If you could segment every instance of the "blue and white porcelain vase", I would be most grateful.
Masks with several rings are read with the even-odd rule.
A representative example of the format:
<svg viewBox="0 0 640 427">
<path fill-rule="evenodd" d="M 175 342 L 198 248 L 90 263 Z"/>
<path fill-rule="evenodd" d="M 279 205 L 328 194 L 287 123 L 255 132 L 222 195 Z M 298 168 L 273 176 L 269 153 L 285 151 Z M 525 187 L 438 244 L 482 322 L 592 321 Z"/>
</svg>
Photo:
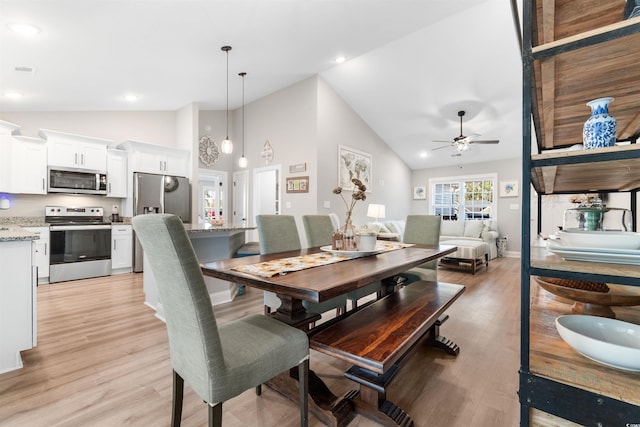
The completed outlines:
<svg viewBox="0 0 640 427">
<path fill-rule="evenodd" d="M 583 130 L 583 141 L 585 149 L 590 149 L 608 147 L 615 145 L 616 139 L 617 123 L 614 117 L 609 115 L 608 108 L 609 103 L 615 99 L 608 96 L 608 98 L 601 98 L 590 101 L 586 105 L 592 109 L 591 115 L 584 125 Z"/>
</svg>

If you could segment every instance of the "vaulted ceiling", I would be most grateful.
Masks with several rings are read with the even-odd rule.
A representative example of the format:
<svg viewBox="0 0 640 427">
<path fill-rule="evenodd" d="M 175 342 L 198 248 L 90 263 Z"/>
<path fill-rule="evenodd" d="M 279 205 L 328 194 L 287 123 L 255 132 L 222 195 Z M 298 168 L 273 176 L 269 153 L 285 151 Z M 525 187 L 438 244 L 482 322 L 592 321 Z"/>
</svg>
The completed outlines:
<svg viewBox="0 0 640 427">
<path fill-rule="evenodd" d="M 229 107 L 233 109 L 241 105 L 241 81 L 237 73 L 246 71 L 245 98 L 248 103 L 316 74 L 324 78 L 411 168 L 415 169 L 517 157 L 521 150 L 521 60 L 510 0 L 48 0 L 0 0 L 0 112 L 32 111 L 172 111 L 197 101 L 202 109 L 226 109 L 226 57 L 220 46 L 229 45 Z M 443 145 L 432 140 L 451 140 L 460 134 L 458 110 L 465 110 L 463 134 L 481 134 L 480 139 L 500 139 L 500 145 L 474 145 L 460 156 L 453 148 L 432 150 Z M 28 22 L 42 30 L 34 36 L 25 37 L 10 31 L 10 24 Z M 139 96 L 134 104 L 124 100 L 125 93 Z M 11 90 L 24 96 L 14 100 L 7 96 Z M 343 54 L 347 61 L 338 65 L 333 60 Z"/>
</svg>

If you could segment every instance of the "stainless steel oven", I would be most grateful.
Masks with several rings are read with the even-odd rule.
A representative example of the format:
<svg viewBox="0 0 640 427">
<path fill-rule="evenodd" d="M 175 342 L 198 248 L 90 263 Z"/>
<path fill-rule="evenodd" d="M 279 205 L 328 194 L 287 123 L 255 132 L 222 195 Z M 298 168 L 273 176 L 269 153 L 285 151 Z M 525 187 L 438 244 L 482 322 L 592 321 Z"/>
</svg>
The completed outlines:
<svg viewBox="0 0 640 427">
<path fill-rule="evenodd" d="M 102 207 L 71 207 L 49 206 L 46 208 L 45 221 L 50 224 L 50 283 L 56 282 L 103 276 L 111 275 L 111 224 L 104 220 Z"/>
</svg>

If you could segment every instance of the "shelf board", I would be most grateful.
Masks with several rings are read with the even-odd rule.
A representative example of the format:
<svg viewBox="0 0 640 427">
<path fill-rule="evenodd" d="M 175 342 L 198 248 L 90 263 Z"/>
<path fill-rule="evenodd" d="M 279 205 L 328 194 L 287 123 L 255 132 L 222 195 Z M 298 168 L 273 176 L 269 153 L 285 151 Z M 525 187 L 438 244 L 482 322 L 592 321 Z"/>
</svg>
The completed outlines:
<svg viewBox="0 0 640 427">
<path fill-rule="evenodd" d="M 640 50 L 633 47 L 640 45 L 640 17 L 622 21 L 623 2 L 606 2 L 594 0 L 573 1 L 569 0 L 541 0 L 537 2 L 536 24 L 532 38 L 538 45 L 532 48 L 534 87 L 532 91 L 532 110 L 539 148 L 542 150 L 582 143 L 582 130 L 584 123 L 590 116 L 590 108 L 585 104 L 591 100 L 603 97 L 614 97 L 609 110 L 618 122 L 617 131 L 617 140 L 627 140 L 637 138 L 640 132 L 640 84 L 640 69 L 637 65 L 640 59 Z"/>
<path fill-rule="evenodd" d="M 564 151 L 548 152 L 532 156 L 531 181 L 538 194 L 595 192 L 602 191 L 632 191 L 640 188 L 640 144 L 630 144 L 590 150 Z"/>
<path fill-rule="evenodd" d="M 562 315 L 571 314 L 571 305 L 557 300 L 551 295 L 538 286 L 532 278 L 531 328 L 530 335 L 530 369 L 531 373 L 566 384 L 600 394 L 638 406 L 640 405 L 640 373 L 629 372 L 605 366 L 581 355 L 564 342 L 557 332 L 555 325 L 555 318 Z M 618 319 L 636 324 L 640 323 L 640 311 L 637 307 L 629 308 L 613 307 Z"/>
</svg>

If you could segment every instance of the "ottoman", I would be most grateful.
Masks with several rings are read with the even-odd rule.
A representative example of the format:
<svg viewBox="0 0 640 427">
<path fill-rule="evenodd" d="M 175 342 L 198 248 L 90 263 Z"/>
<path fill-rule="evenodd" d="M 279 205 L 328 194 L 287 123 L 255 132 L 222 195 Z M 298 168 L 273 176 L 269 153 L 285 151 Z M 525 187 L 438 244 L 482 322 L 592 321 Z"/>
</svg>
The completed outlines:
<svg viewBox="0 0 640 427">
<path fill-rule="evenodd" d="M 441 241 L 440 244 L 447 245 L 457 246 L 457 251 L 441 259 L 438 265 L 441 267 L 462 270 L 470 270 L 474 275 L 478 266 L 485 265 L 488 267 L 488 262 L 489 246 L 486 242 L 470 240 L 464 240 L 453 240 Z"/>
</svg>

